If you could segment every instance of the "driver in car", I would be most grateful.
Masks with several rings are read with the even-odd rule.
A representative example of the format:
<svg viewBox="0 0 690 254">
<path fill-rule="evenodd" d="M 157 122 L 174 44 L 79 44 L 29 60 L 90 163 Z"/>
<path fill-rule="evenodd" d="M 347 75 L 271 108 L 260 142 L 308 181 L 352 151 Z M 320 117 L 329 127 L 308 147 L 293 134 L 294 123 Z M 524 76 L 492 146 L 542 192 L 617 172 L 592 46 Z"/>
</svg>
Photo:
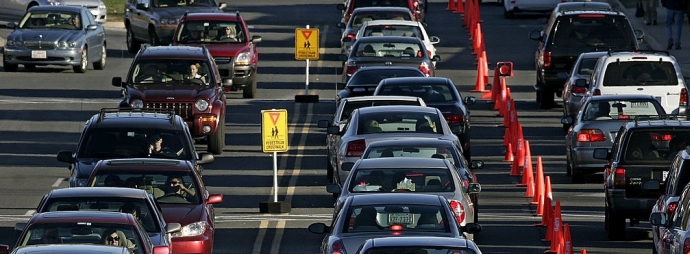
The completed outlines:
<svg viewBox="0 0 690 254">
<path fill-rule="evenodd" d="M 183 197 L 187 200 L 188 200 L 193 197 L 196 193 L 195 191 L 187 187 L 184 182 L 182 177 L 169 177 L 167 181 L 166 188 L 167 186 L 166 192 L 166 196 L 173 195 L 179 195 Z"/>
</svg>

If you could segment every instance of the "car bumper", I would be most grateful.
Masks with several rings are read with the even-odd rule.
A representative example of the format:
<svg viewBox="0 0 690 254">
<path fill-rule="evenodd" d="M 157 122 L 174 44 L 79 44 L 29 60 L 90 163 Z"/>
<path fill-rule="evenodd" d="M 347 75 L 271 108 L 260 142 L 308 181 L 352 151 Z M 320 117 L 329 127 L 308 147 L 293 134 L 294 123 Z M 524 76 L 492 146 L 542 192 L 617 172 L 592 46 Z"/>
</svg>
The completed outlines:
<svg viewBox="0 0 690 254">
<path fill-rule="evenodd" d="M 172 238 L 172 249 L 173 253 L 178 254 L 184 253 L 187 254 L 197 254 L 212 253 L 213 245 L 213 237 L 206 235 L 199 235 L 201 236 L 187 237 L 176 237 Z"/>
<path fill-rule="evenodd" d="M 547 86 L 551 88 L 561 89 L 564 87 L 566 80 L 567 82 L 568 75 L 566 70 L 555 70 L 549 71 L 543 70 L 541 75 L 543 81 Z"/>
<path fill-rule="evenodd" d="M 192 135 L 196 137 L 211 135 L 217 131 L 218 124 L 219 120 L 218 116 L 214 114 L 210 114 L 206 113 L 207 114 L 195 114 L 193 122 L 187 122 L 188 126 L 191 126 L 190 130 Z"/>
<path fill-rule="evenodd" d="M 32 58 L 32 49 L 22 48 L 4 48 L 5 62 L 16 64 L 24 64 L 47 65 L 65 65 L 76 66 L 80 65 L 81 59 L 81 49 L 51 49 L 45 50 L 46 54 L 46 58 L 36 59 L 38 58 Z"/>
<path fill-rule="evenodd" d="M 608 189 L 608 196 L 609 194 L 608 200 L 612 212 L 626 217 L 627 218 L 635 218 L 641 221 L 648 221 L 650 212 L 658 199 L 654 198 L 626 198 L 624 190 L 612 189 Z"/>
<path fill-rule="evenodd" d="M 231 61 L 234 59 L 230 59 L 228 63 L 218 64 L 219 71 L 222 78 L 232 78 L 233 83 L 232 88 L 243 88 L 247 86 L 252 84 L 255 76 L 256 70 L 256 64 L 248 65 L 236 65 Z"/>
</svg>

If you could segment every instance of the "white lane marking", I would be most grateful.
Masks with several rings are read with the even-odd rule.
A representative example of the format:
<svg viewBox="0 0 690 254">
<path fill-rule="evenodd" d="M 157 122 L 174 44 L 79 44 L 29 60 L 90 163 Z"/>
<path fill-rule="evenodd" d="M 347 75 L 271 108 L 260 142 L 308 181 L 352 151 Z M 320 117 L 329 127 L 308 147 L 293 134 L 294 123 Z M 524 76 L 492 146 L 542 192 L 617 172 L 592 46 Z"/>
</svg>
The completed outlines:
<svg viewBox="0 0 690 254">
<path fill-rule="evenodd" d="M 59 187 L 59 185 L 63 182 L 64 178 L 59 178 L 53 183 L 52 187 L 55 188 Z"/>
<path fill-rule="evenodd" d="M 23 215 L 26 216 L 32 216 L 35 212 L 35 210 L 29 210 Z"/>
<path fill-rule="evenodd" d="M 285 227 L 286 222 L 284 221 L 278 221 L 276 227 L 276 233 L 271 245 L 270 253 L 273 254 L 278 254 L 280 250 L 281 243 Z"/>
<path fill-rule="evenodd" d="M 262 243 L 267 229 L 268 223 L 268 221 L 261 221 L 260 225 L 259 226 L 259 232 L 256 239 L 254 244 L 252 254 L 260 254 L 261 250 Z"/>
</svg>

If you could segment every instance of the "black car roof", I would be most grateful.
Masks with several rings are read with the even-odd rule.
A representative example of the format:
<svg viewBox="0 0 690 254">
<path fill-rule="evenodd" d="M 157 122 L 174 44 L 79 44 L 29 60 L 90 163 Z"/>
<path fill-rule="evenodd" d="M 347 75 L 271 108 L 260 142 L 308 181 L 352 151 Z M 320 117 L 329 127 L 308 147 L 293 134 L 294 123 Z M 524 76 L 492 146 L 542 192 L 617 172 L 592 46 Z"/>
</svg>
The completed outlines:
<svg viewBox="0 0 690 254">
<path fill-rule="evenodd" d="M 180 117 L 173 114 L 163 113 L 152 113 L 131 111 L 129 112 L 122 112 L 100 113 L 93 116 L 89 121 L 89 128 L 103 128 L 122 127 L 164 129 L 181 130 L 184 122 Z"/>
<path fill-rule="evenodd" d="M 417 194 L 405 193 L 371 193 L 373 194 L 361 195 L 354 195 L 347 198 L 351 200 L 350 206 L 375 205 L 381 205 L 392 204 L 400 205 L 404 204 L 415 205 L 422 205 L 437 206 L 442 205 L 441 202 L 440 196 L 436 195 L 424 194 L 415 193 Z"/>
<path fill-rule="evenodd" d="M 382 79 L 381 84 L 389 84 L 387 85 L 396 84 L 416 84 L 420 85 L 429 84 L 441 84 L 445 85 L 452 84 L 452 82 L 449 78 L 441 77 L 395 77 L 391 78 Z"/>
<path fill-rule="evenodd" d="M 147 198 L 148 194 L 145 190 L 132 188 L 106 187 L 75 187 L 73 188 L 69 188 L 55 189 L 49 192 L 50 198 L 59 198 L 82 197 L 118 197 L 122 198 L 143 199 Z"/>
<path fill-rule="evenodd" d="M 645 128 L 657 128 L 661 127 L 684 128 L 690 128 L 690 121 L 684 120 L 675 119 L 675 116 L 651 116 L 647 117 L 639 116 L 632 121 L 627 122 L 623 125 L 626 129 Z"/>
<path fill-rule="evenodd" d="M 153 47 L 147 47 L 143 50 L 139 52 L 137 58 L 141 60 L 142 59 L 194 59 L 205 60 L 204 49 L 200 47 L 188 46 L 157 46 Z"/>
<path fill-rule="evenodd" d="M 436 114 L 438 109 L 431 107 L 418 106 L 402 105 L 395 105 L 391 106 L 385 106 L 367 107 L 355 109 L 361 114 L 375 113 L 382 112 L 414 112 L 431 113 Z"/>
</svg>

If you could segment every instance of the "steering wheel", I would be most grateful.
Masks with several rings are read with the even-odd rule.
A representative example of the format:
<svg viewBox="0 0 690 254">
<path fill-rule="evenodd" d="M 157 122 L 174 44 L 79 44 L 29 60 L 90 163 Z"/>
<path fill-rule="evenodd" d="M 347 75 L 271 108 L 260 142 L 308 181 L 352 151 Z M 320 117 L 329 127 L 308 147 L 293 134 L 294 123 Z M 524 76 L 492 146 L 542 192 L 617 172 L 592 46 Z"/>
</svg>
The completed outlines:
<svg viewBox="0 0 690 254">
<path fill-rule="evenodd" d="M 166 78 L 166 82 L 169 78 L 170 81 L 175 81 L 176 79 L 172 76 L 168 74 L 164 73 L 159 74 Z"/>
<path fill-rule="evenodd" d="M 157 198 L 157 200 L 170 199 L 177 198 L 182 200 L 180 201 L 183 201 L 187 203 L 189 203 L 189 201 L 182 195 L 178 193 L 174 192 L 170 193 L 166 193 L 166 194 L 162 196 Z"/>
</svg>

